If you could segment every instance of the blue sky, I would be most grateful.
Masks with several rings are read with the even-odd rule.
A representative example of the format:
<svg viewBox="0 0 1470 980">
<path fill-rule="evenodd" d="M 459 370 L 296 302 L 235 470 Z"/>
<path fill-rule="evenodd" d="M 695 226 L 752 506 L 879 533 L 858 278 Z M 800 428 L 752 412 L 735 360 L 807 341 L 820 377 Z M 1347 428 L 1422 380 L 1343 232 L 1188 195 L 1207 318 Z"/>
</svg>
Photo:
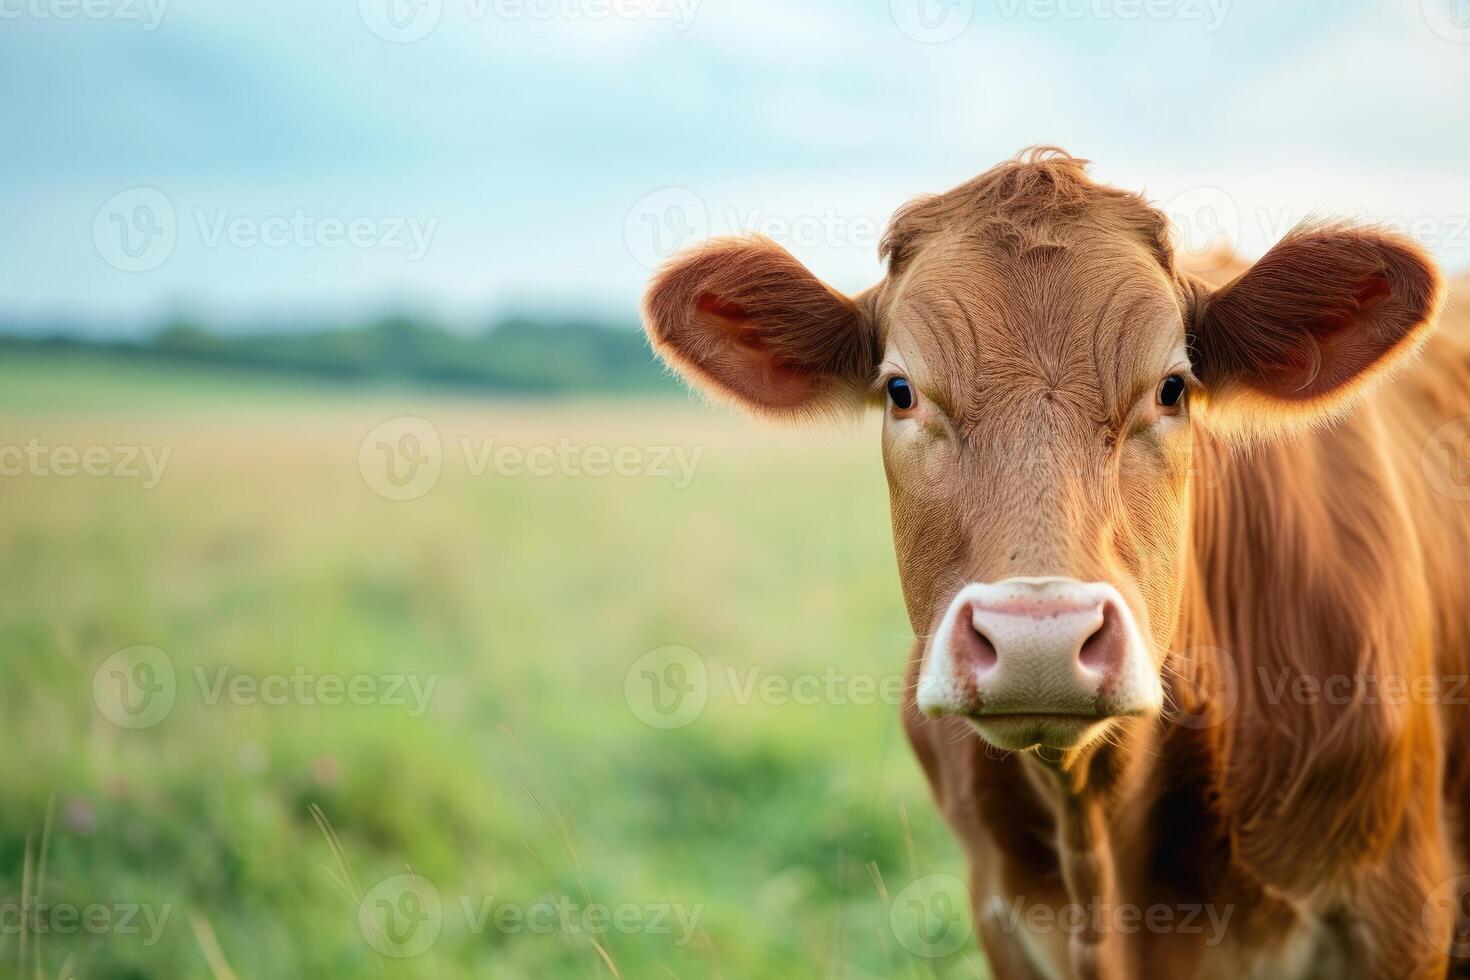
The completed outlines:
<svg viewBox="0 0 1470 980">
<path fill-rule="evenodd" d="M 423 310 L 470 328 L 509 308 L 588 311 L 631 322 L 650 263 L 699 235 L 764 229 L 837 286 L 858 290 L 880 275 L 873 241 L 889 213 L 911 195 L 950 187 L 1032 143 L 1056 143 L 1095 161 L 1098 175 L 1165 203 L 1197 244 L 1224 235 L 1257 254 L 1294 221 L 1318 213 L 1381 218 L 1405 227 L 1455 270 L 1470 268 L 1470 126 L 1470 0 L 1275 3 L 1247 0 L 214 0 L 0 0 L 0 213 L 0 320 L 80 321 L 97 331 L 129 332 L 164 315 L 189 314 L 227 323 L 303 323 L 397 309 Z"/>
</svg>

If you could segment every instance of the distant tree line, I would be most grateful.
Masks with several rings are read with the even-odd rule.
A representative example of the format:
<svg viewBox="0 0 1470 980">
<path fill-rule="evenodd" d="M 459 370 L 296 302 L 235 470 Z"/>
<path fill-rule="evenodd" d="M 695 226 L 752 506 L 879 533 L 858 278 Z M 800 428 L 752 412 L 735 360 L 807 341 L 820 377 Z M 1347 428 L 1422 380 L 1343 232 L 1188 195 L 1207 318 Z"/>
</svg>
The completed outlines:
<svg viewBox="0 0 1470 980">
<path fill-rule="evenodd" d="M 355 381 L 395 380 L 439 386 L 549 394 L 675 391 L 677 386 L 656 363 L 640 330 L 585 320 L 556 321 L 519 316 L 505 318 L 480 333 L 459 333 L 405 316 L 391 316 L 363 325 L 341 328 L 223 334 L 186 320 L 170 323 L 139 341 L 93 340 L 68 331 L 39 336 L 0 328 L 0 350 L 83 351 L 111 356 L 218 365 Z"/>
</svg>

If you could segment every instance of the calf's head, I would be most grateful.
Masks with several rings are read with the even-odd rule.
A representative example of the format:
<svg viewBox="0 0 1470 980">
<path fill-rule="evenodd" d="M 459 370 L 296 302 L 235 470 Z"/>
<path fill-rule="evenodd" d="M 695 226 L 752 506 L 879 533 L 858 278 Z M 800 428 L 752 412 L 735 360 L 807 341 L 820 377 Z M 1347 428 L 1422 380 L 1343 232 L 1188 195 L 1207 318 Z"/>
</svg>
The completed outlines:
<svg viewBox="0 0 1470 980">
<path fill-rule="evenodd" d="M 1098 741 L 1118 718 L 1156 714 L 1164 702 L 1164 672 L 1189 570 L 1193 460 L 1204 428 L 1228 443 L 1255 440 L 1329 419 L 1418 345 L 1439 301 L 1440 285 L 1432 266 L 1410 245 L 1370 228 L 1322 225 L 1299 228 L 1235 281 L 1215 290 L 1176 266 L 1164 216 L 1138 196 L 1091 182 L 1081 160 L 1041 150 L 940 195 L 918 199 L 896 213 L 882 246 L 887 276 L 862 294 L 848 297 L 825 285 L 783 249 L 764 239 L 719 239 L 691 249 L 660 271 L 645 297 L 645 323 L 656 350 L 694 385 L 765 415 L 794 418 L 871 406 L 881 412 L 894 537 L 908 616 L 924 643 L 915 700 L 923 713 L 965 715 L 986 740 L 1002 748 L 1076 749 Z"/>
</svg>

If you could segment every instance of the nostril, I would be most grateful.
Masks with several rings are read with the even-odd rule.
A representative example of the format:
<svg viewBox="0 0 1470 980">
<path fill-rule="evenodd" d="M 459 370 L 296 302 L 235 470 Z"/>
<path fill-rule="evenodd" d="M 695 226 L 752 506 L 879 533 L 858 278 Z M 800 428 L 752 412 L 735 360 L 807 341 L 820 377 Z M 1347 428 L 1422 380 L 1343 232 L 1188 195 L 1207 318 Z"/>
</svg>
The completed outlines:
<svg viewBox="0 0 1470 980">
<path fill-rule="evenodd" d="M 978 668 L 985 669 L 992 668 L 998 661 L 998 652 L 989 637 L 977 629 L 972 632 L 975 648 L 974 656 L 975 664 Z"/>
<path fill-rule="evenodd" d="M 1093 633 L 1084 640 L 1079 650 L 1078 661 L 1081 666 L 1101 674 L 1110 674 L 1119 668 L 1124 654 L 1126 639 L 1120 614 L 1115 604 L 1110 601 L 1103 604 L 1101 622 Z"/>
<path fill-rule="evenodd" d="M 998 661 L 999 657 L 995 644 L 985 632 L 971 609 L 971 613 L 968 617 L 962 616 L 957 618 L 954 641 L 956 661 L 973 671 L 983 673 L 993 668 Z M 966 629 L 962 627 L 968 618 L 970 628 Z"/>
</svg>

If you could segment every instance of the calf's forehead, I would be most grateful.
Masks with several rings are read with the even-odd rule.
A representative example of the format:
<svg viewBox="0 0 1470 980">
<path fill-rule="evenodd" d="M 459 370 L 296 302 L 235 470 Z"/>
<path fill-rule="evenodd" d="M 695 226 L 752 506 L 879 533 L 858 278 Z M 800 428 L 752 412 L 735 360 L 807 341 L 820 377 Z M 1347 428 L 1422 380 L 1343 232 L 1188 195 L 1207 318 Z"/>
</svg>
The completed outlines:
<svg viewBox="0 0 1470 980">
<path fill-rule="evenodd" d="M 936 389 L 937 395 L 958 405 L 970 405 L 998 384 L 1013 394 L 1062 390 L 1080 398 L 1091 393 L 1107 406 L 1130 396 L 1140 378 L 1170 367 L 1184 347 L 1184 298 L 1175 280 L 1148 251 L 1127 241 L 1091 241 L 1063 249 L 1035 249 L 1016 255 L 972 241 L 935 242 L 885 285 L 878 308 L 889 367 L 907 370 Z"/>
</svg>

